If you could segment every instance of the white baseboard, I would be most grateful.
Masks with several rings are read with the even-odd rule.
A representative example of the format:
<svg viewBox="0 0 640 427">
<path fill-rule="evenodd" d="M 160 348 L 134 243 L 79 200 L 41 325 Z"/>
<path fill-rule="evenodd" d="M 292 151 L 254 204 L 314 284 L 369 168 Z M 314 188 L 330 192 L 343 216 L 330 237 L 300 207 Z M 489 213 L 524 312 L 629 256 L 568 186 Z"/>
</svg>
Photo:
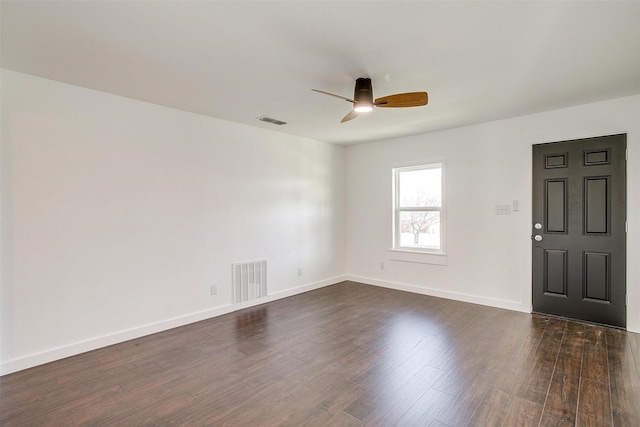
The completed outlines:
<svg viewBox="0 0 640 427">
<path fill-rule="evenodd" d="M 273 294 L 268 297 L 269 300 L 275 300 L 285 298 L 313 290 L 328 286 L 342 282 L 348 280 L 346 275 L 340 275 L 332 278 L 290 289 Z"/>
<path fill-rule="evenodd" d="M 530 308 L 520 302 L 490 298 L 474 295 L 462 293 L 446 291 L 401 283 L 385 281 L 359 276 L 351 275 L 347 275 L 347 280 L 377 286 L 419 294 L 477 304 L 527 313 L 531 312 Z"/>
<path fill-rule="evenodd" d="M 10 373 L 26 369 L 86 352 L 166 330 L 218 316 L 234 311 L 235 307 L 231 305 L 224 306 L 169 319 L 163 321 L 109 334 L 64 346 L 59 347 L 4 362 L 0 366 L 0 375 L 4 375 Z"/>
<path fill-rule="evenodd" d="M 4 375 L 37 366 L 86 352 L 138 338 L 222 315 L 239 310 L 273 301 L 317 289 L 347 280 L 345 275 L 332 278 L 275 293 L 265 298 L 240 304 L 231 304 L 181 316 L 99 337 L 59 347 L 0 363 L 0 375 Z"/>
</svg>

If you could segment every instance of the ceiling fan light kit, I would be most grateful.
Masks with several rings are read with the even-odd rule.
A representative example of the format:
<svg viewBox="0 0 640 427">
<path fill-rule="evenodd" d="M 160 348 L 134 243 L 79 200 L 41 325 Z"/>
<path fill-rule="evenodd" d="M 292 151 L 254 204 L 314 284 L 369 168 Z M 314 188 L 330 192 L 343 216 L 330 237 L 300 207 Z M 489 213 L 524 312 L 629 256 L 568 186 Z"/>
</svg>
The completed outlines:
<svg viewBox="0 0 640 427">
<path fill-rule="evenodd" d="M 354 109 L 344 117 L 341 122 L 343 123 L 357 117 L 359 113 L 372 111 L 374 106 L 390 108 L 401 108 L 427 105 L 428 101 L 428 96 L 427 92 L 414 92 L 390 95 L 374 100 L 371 79 L 362 77 L 356 80 L 353 99 L 348 98 L 338 95 L 315 89 L 311 90 L 342 99 L 354 104 Z"/>
<path fill-rule="evenodd" d="M 356 103 L 354 108 L 354 112 L 355 111 L 359 113 L 364 112 L 369 112 L 373 110 L 373 106 L 372 104 L 360 103 Z"/>
</svg>

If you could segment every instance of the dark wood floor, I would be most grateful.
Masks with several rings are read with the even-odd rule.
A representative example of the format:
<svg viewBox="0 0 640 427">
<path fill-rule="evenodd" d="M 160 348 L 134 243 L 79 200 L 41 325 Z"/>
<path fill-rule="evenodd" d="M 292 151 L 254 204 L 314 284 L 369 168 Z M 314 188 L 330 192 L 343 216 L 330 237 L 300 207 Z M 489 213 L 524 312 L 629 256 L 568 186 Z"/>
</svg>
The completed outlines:
<svg viewBox="0 0 640 427">
<path fill-rule="evenodd" d="M 65 359 L 0 378 L 0 425 L 7 426 L 53 425 L 140 426 L 146 425 L 311 426 L 525 426 L 640 426 L 639 335 L 614 329 L 423 296 L 349 282 L 344 283 Z"/>
</svg>

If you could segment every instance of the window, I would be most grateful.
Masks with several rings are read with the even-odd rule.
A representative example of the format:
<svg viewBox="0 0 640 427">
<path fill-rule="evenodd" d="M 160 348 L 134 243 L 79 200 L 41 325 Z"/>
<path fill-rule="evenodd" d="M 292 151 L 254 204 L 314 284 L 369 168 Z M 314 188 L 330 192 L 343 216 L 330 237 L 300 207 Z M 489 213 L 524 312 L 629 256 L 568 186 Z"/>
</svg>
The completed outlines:
<svg viewBox="0 0 640 427">
<path fill-rule="evenodd" d="M 394 193 L 394 210 L 393 249 L 434 253 L 443 253 L 443 232 L 444 228 L 443 201 L 443 162 L 424 165 L 393 169 Z"/>
</svg>

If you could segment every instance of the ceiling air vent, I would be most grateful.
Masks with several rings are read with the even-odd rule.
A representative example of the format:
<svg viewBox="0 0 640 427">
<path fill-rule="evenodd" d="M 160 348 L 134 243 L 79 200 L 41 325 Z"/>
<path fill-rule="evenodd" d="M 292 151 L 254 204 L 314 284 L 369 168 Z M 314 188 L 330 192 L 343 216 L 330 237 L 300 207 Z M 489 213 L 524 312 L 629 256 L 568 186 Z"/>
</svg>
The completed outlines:
<svg viewBox="0 0 640 427">
<path fill-rule="evenodd" d="M 283 121 L 282 121 L 272 118 L 265 116 L 261 116 L 263 117 L 259 117 L 258 120 L 269 123 L 277 125 L 284 125 L 288 123 Z"/>
</svg>

